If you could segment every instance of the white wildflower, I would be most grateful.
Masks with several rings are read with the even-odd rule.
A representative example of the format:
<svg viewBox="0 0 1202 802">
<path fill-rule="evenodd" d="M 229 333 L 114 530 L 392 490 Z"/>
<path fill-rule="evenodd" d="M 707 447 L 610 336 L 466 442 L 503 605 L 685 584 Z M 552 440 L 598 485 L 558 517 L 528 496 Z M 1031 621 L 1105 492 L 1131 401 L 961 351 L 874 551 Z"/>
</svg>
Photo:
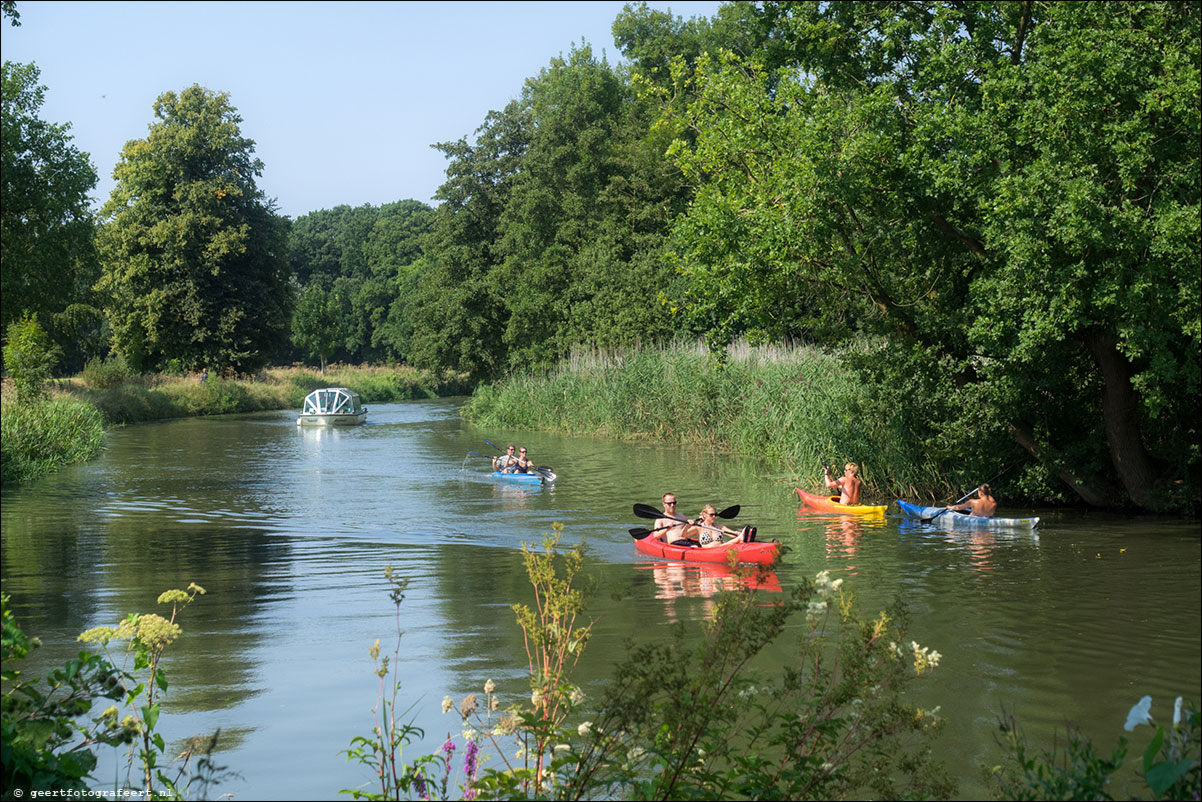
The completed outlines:
<svg viewBox="0 0 1202 802">
<path fill-rule="evenodd" d="M 1183 697 L 1177 697 L 1174 706 L 1173 723 L 1174 729 L 1179 725 L 1182 717 Z"/>
<path fill-rule="evenodd" d="M 584 721 L 578 726 L 577 731 L 580 736 L 584 737 L 590 734 L 592 727 L 592 721 Z"/>
<path fill-rule="evenodd" d="M 448 712 L 456 706 L 452 698 L 448 695 L 444 697 L 442 704 L 442 710 L 443 714 Z"/>
<path fill-rule="evenodd" d="M 495 684 L 493 680 L 489 678 L 484 685 L 484 690 L 486 694 L 492 694 L 495 689 Z"/>
</svg>

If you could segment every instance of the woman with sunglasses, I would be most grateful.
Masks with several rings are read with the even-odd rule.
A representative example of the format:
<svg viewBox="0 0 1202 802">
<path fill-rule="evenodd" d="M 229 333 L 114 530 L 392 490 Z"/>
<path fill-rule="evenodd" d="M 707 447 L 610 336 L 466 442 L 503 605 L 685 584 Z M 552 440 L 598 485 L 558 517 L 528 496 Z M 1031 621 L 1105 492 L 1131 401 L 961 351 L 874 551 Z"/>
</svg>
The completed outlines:
<svg viewBox="0 0 1202 802">
<path fill-rule="evenodd" d="M 723 535 L 729 535 L 733 538 L 730 542 L 750 542 L 754 540 L 755 529 L 750 527 L 745 527 L 740 531 L 716 523 L 716 508 L 711 504 L 707 504 L 703 508 L 697 520 L 685 529 L 684 536 L 694 538 L 702 548 L 711 548 L 724 545 Z"/>
</svg>

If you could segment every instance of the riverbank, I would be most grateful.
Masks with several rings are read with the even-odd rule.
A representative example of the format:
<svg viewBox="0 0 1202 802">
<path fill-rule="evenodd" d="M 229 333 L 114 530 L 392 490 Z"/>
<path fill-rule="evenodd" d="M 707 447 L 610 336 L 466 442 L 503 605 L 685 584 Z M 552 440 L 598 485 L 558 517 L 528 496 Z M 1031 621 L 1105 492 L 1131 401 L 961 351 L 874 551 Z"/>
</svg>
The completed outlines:
<svg viewBox="0 0 1202 802">
<path fill-rule="evenodd" d="M 582 352 L 573 355 L 546 376 L 519 376 L 477 389 L 463 411 L 464 418 L 481 427 L 521 428 L 631 439 L 650 439 L 689 444 L 721 452 L 763 456 L 777 470 L 817 481 L 824 461 L 841 473 L 845 461 L 859 463 L 867 498 L 936 498 L 956 494 L 945 473 L 921 446 L 922 439 L 909 431 L 902 409 L 888 417 L 872 404 L 870 388 L 842 363 L 840 354 L 809 346 L 750 346 L 738 343 L 727 350 L 725 362 L 719 362 L 699 344 L 624 352 Z"/>
<path fill-rule="evenodd" d="M 114 426 L 183 417 L 300 408 L 306 394 L 323 386 L 345 386 L 357 392 L 368 404 L 465 394 L 472 388 L 462 376 L 438 376 L 406 366 L 380 367 L 334 365 L 323 374 L 301 367 L 270 368 L 249 379 L 160 375 L 114 376 L 112 371 L 94 370 L 52 383 L 46 399 L 19 402 L 6 386 L 2 396 L 3 437 L 0 452 L 3 484 L 31 481 L 64 465 L 90 460 L 102 447 L 103 429 Z"/>
</svg>

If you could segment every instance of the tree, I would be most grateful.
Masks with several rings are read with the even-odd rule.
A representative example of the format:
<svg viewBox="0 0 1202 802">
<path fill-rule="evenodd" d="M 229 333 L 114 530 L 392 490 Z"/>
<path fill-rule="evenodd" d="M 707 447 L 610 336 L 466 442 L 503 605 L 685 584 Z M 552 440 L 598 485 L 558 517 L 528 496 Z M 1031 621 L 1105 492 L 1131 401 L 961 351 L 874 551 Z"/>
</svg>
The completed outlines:
<svg viewBox="0 0 1202 802">
<path fill-rule="evenodd" d="M 412 332 L 411 357 L 413 365 L 437 371 L 449 369 L 467 373 L 473 380 L 497 376 L 505 365 L 505 349 L 500 339 L 506 322 L 504 307 L 489 276 L 500 259 L 495 252 L 498 226 L 529 140 L 530 121 L 528 112 L 512 101 L 502 111 L 491 111 L 477 131 L 474 145 L 464 139 L 435 146 L 448 157 L 447 179 L 436 194 L 443 201 L 435 211 L 432 232 L 425 251 L 430 262 L 421 273 L 414 314 L 421 322 Z"/>
<path fill-rule="evenodd" d="M 108 313 L 115 345 L 135 367 L 151 368 L 176 359 L 188 370 L 206 367 L 246 373 L 266 364 L 287 340 L 293 302 L 286 254 L 288 225 L 255 185 L 264 165 L 253 155 L 255 142 L 240 135 L 241 118 L 226 95 L 194 85 L 181 93 L 165 92 L 154 104 L 155 121 L 146 139 L 128 141 L 114 173 L 118 183 L 103 210 L 98 242 L 104 271 L 101 286 L 110 296 Z"/>
<path fill-rule="evenodd" d="M 320 283 L 314 282 L 301 293 L 292 319 L 292 342 L 308 354 L 319 358 L 323 376 L 327 361 L 345 341 L 347 332 L 345 304 L 341 303 L 336 294 L 325 290 Z"/>
<path fill-rule="evenodd" d="M 927 435 L 945 460 L 1023 449 L 1090 503 L 1125 502 L 1154 508 L 1181 502 L 1199 462 L 1199 115 L 1198 108 L 1199 6 L 1194 3 L 994 3 L 764 3 L 763 20 L 771 29 L 772 51 L 705 58 L 696 73 L 677 68 L 694 101 L 681 121 L 693 134 L 676 144 L 673 157 L 698 185 L 698 199 L 674 229 L 678 264 L 693 285 L 686 304 L 721 340 L 740 335 L 829 337 L 861 330 L 888 335 L 891 359 L 877 361 L 877 379 L 906 385 L 907 403 L 926 404 Z"/>
<path fill-rule="evenodd" d="M 38 85 L 39 70 L 35 65 L 3 62 L 2 167 L 2 198 L 0 202 L 0 230 L 3 243 L 0 274 L 0 293 L 3 297 L 0 330 L 30 313 L 50 325 L 50 334 L 61 341 L 53 316 L 85 298 L 94 276 L 93 223 L 88 196 L 98 179 L 87 155 L 71 144 L 70 125 L 46 123 L 37 116 L 44 100 L 45 87 Z"/>
</svg>

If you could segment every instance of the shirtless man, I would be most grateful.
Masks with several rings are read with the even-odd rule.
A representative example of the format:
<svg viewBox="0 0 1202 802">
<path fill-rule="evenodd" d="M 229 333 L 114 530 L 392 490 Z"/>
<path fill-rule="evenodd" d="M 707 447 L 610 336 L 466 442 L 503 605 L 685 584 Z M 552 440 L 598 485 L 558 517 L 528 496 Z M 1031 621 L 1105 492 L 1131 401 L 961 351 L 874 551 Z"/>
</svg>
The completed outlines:
<svg viewBox="0 0 1202 802">
<path fill-rule="evenodd" d="M 493 463 L 494 471 L 510 473 L 515 472 L 518 461 L 514 454 L 515 447 L 512 443 L 507 445 L 506 454 L 493 458 Z"/>
<path fill-rule="evenodd" d="M 859 468 L 857 464 L 849 462 L 845 466 L 844 475 L 836 479 L 832 478 L 829 466 L 824 466 L 825 484 L 829 489 L 840 488 L 840 503 L 846 505 L 855 505 L 859 503 L 860 494 L 862 483 L 857 476 Z"/>
<path fill-rule="evenodd" d="M 977 497 L 969 500 L 966 506 L 958 507 L 948 507 L 949 511 L 966 512 L 972 515 L 989 518 L 994 516 L 997 508 L 997 503 L 988 484 L 983 484 L 977 490 Z"/>
<path fill-rule="evenodd" d="M 655 520 L 652 528 L 654 537 L 670 545 L 682 538 L 686 525 L 674 518 L 662 517 Z M 677 501 L 674 493 L 664 493 L 661 499 L 665 515 L 675 515 Z"/>
</svg>

